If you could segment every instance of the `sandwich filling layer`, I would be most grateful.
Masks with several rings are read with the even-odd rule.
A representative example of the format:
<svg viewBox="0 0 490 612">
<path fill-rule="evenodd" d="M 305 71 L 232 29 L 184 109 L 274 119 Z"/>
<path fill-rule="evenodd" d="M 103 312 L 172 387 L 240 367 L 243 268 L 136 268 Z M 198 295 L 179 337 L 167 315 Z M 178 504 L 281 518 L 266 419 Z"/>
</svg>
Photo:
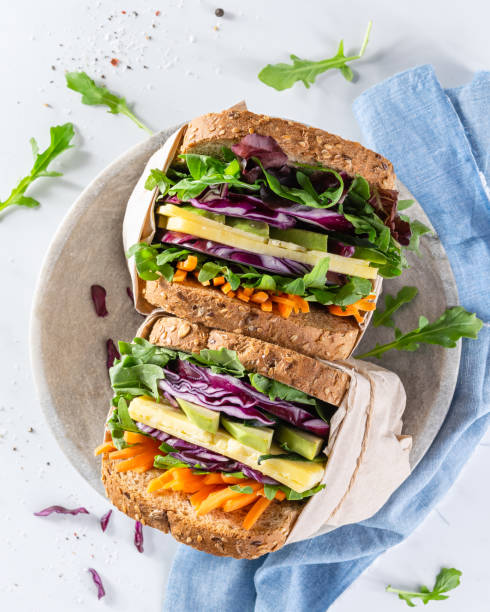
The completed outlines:
<svg viewBox="0 0 490 612">
<path fill-rule="evenodd" d="M 191 275 L 201 284 L 223 292 L 230 298 L 239 299 L 267 312 L 275 312 L 284 317 L 308 312 L 310 303 L 320 304 L 337 316 L 354 316 L 359 323 L 364 320 L 364 313 L 375 308 L 373 282 L 377 275 L 388 277 L 399 275 L 407 264 L 400 247 L 410 245 L 411 229 L 408 220 L 397 212 L 398 192 L 373 187 L 361 176 L 352 177 L 325 167 L 291 163 L 273 137 L 250 134 L 230 148 L 223 147 L 220 158 L 205 155 L 187 154 L 179 156 L 166 173 L 154 168 L 147 180 L 146 188 L 157 191 L 155 210 L 157 230 L 152 245 L 142 243 L 132 246 L 127 255 L 134 256 L 138 274 L 143 280 L 155 280 L 162 276 L 169 282 L 187 283 Z"/>
</svg>

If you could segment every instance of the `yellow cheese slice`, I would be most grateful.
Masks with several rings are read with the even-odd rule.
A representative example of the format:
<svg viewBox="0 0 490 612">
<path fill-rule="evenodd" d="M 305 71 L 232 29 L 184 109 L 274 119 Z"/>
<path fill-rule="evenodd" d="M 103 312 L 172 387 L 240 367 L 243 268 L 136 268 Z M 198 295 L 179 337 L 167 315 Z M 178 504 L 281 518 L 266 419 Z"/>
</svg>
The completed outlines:
<svg viewBox="0 0 490 612">
<path fill-rule="evenodd" d="M 221 429 L 214 433 L 206 432 L 190 421 L 183 412 L 164 403 L 158 403 L 146 397 L 139 397 L 132 400 L 129 406 L 129 414 L 134 420 L 165 432 L 173 436 L 213 451 L 253 468 L 298 492 L 303 492 L 313 487 L 320 482 L 324 472 L 325 464 L 321 463 L 302 461 L 293 461 L 285 459 L 271 459 L 264 461 L 259 465 L 258 460 L 262 453 L 238 441 Z M 279 454 L 284 452 L 277 445 L 273 444 L 269 452 Z"/>
<path fill-rule="evenodd" d="M 374 279 L 377 275 L 377 269 L 369 266 L 368 262 L 360 259 L 343 257 L 335 254 L 312 250 L 298 251 L 293 244 L 289 249 L 289 243 L 283 241 L 281 246 L 267 242 L 267 238 L 262 237 L 230 227 L 187 211 L 183 211 L 172 204 L 159 207 L 158 212 L 167 216 L 166 225 L 167 230 L 184 233 L 230 246 L 260 254 L 289 259 L 313 266 L 326 257 L 330 259 L 329 271 L 365 278 Z"/>
</svg>

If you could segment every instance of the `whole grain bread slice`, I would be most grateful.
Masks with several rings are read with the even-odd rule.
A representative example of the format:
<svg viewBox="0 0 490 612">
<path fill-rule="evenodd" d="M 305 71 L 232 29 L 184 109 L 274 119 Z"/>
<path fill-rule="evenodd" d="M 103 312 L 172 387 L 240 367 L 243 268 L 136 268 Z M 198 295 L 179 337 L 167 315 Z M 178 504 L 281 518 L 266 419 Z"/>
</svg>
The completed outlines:
<svg viewBox="0 0 490 612">
<path fill-rule="evenodd" d="M 344 372 L 330 365 L 276 345 L 236 333 L 207 328 L 203 325 L 180 318 L 163 315 L 156 320 L 148 336 L 149 341 L 153 344 L 188 352 L 197 352 L 206 348 L 212 349 L 227 348 L 236 351 L 240 361 L 248 371 L 258 373 L 298 389 L 312 396 L 335 405 L 339 405 L 349 385 L 349 376 Z"/>
<path fill-rule="evenodd" d="M 282 547 L 305 502 L 290 501 L 273 502 L 250 530 L 243 529 L 242 524 L 247 508 L 227 513 L 218 508 L 203 516 L 197 516 L 189 500 L 189 494 L 167 490 L 155 494 L 147 492 L 147 487 L 150 480 L 161 475 L 161 470 L 152 469 L 144 473 L 126 472 L 116 472 L 114 468 L 115 464 L 105 453 L 102 460 L 102 479 L 108 498 L 120 510 L 134 519 L 171 535 L 177 540 L 205 552 L 220 556 L 229 556 L 241 559 L 253 559 Z"/>
<path fill-rule="evenodd" d="M 193 153 L 204 154 L 220 157 L 222 145 L 229 147 L 248 134 L 255 133 L 274 138 L 292 162 L 320 165 L 339 171 L 343 171 L 352 176 L 360 174 L 372 185 L 382 188 L 395 189 L 396 177 L 391 162 L 379 154 L 362 146 L 360 143 L 347 140 L 322 130 L 293 121 L 256 114 L 246 110 L 230 109 L 219 113 L 211 113 L 196 118 L 190 121 L 185 132 L 179 153 Z"/>
<path fill-rule="evenodd" d="M 163 278 L 155 281 L 147 281 L 143 290 L 144 297 L 152 305 L 163 309 L 167 312 L 213 328 L 229 331 L 270 342 L 309 356 L 333 361 L 345 359 L 350 355 L 361 332 L 353 317 L 340 317 L 330 314 L 325 307 L 314 304 L 310 304 L 310 312 L 306 314 L 292 314 L 286 319 L 275 313 L 262 311 L 258 305 L 226 297 L 222 292 L 215 288 L 203 286 L 193 279 L 183 283 L 170 283 Z"/>
</svg>

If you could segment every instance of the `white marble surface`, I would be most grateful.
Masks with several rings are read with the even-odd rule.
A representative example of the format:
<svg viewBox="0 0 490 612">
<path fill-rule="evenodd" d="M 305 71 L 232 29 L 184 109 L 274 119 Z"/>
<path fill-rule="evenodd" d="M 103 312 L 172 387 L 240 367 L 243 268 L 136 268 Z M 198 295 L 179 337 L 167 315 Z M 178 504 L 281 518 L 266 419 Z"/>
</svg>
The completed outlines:
<svg viewBox="0 0 490 612">
<path fill-rule="evenodd" d="M 109 86 L 135 103 L 135 110 L 153 128 L 175 124 L 199 113 L 221 109 L 245 97 L 252 110 L 299 119 L 358 140 L 362 137 L 351 113 L 351 102 L 365 88 L 398 71 L 420 63 L 433 62 L 444 86 L 455 86 L 468 81 L 474 70 L 488 68 L 488 2 L 471 0 L 457 6 L 441 0 L 404 3 L 345 1 L 341 3 L 278 1 L 221 2 L 226 18 L 216 19 L 210 0 L 154 3 L 132 0 L 126 6 L 116 1 L 20 0 L 0 4 L 0 135 L 0 197 L 5 198 L 10 188 L 31 164 L 29 138 L 34 135 L 45 147 L 49 126 L 73 120 L 77 129 L 76 148 L 62 157 L 56 167 L 66 174 L 62 179 L 45 179 L 29 192 L 43 202 L 40 210 L 15 210 L 0 219 L 1 318 L 0 473 L 0 600 L 2 610 L 34 611 L 159 610 L 175 545 L 171 538 L 145 528 L 145 555 L 138 554 L 132 543 L 132 521 L 117 512 L 104 535 L 97 520 L 108 508 L 108 503 L 87 486 L 60 451 L 38 406 L 30 373 L 28 339 L 29 312 L 41 262 L 57 226 L 80 191 L 109 161 L 146 136 L 127 120 L 80 104 L 78 95 L 64 88 L 64 70 L 83 69 L 99 79 L 103 73 Z M 447 496 L 408 540 L 385 554 L 330 608 L 336 612 L 403 610 L 406 605 L 383 591 L 387 583 L 409 587 L 432 582 L 441 565 L 463 569 L 463 585 L 446 602 L 431 604 L 449 612 L 489 610 L 490 592 L 488 561 L 490 538 L 488 528 L 490 439 L 488 434 Z M 281 94 L 260 84 L 255 75 L 265 63 L 286 60 L 288 53 L 319 59 L 332 54 L 341 35 L 348 50 L 357 50 L 369 17 L 375 22 L 365 61 L 354 65 L 359 78 L 350 85 L 338 73 L 326 74 L 308 91 L 299 85 Z M 91 516 L 35 518 L 32 512 L 55 503 L 71 506 L 86 505 Z M 97 567 L 104 580 L 108 596 L 98 603 L 86 568 Z M 108 63 L 113 56 L 121 61 L 117 68 Z"/>
</svg>

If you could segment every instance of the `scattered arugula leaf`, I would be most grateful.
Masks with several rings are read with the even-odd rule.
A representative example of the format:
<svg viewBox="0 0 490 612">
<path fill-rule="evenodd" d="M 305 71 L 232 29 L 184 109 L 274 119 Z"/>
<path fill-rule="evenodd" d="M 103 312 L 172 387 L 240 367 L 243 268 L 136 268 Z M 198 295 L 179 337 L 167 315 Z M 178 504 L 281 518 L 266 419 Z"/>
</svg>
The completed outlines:
<svg viewBox="0 0 490 612">
<path fill-rule="evenodd" d="M 263 83 L 280 91 L 290 88 L 298 81 L 302 81 L 307 89 L 314 83 L 317 76 L 322 73 L 330 69 L 339 69 L 346 80 L 352 81 L 353 77 L 353 73 L 350 67 L 346 63 L 362 58 L 369 40 L 369 36 L 373 23 L 369 21 L 362 45 L 357 55 L 349 56 L 344 56 L 344 51 L 343 40 L 340 41 L 336 55 L 331 58 L 319 61 L 304 60 L 291 53 L 290 58 L 294 64 L 279 63 L 277 64 L 268 64 L 259 72 L 258 77 Z"/>
<path fill-rule="evenodd" d="M 462 572 L 454 568 L 442 568 L 436 578 L 436 581 L 432 590 L 430 590 L 425 586 L 420 587 L 420 591 L 407 591 L 400 589 L 392 588 L 390 584 L 386 588 L 387 592 L 397 593 L 399 598 L 407 603 L 408 607 L 416 607 L 412 599 L 420 598 L 425 605 L 430 601 L 435 601 L 449 599 L 445 593 L 456 588 L 460 585 L 460 579 Z"/>
<path fill-rule="evenodd" d="M 31 208 L 37 207 L 41 204 L 35 199 L 24 195 L 27 189 L 36 179 L 44 177 L 55 177 L 62 176 L 62 173 L 54 171 L 48 171 L 48 167 L 53 160 L 63 152 L 68 149 L 74 147 L 70 143 L 75 133 L 74 128 L 72 123 L 64 123 L 66 124 L 50 127 L 50 145 L 41 153 L 39 153 L 39 148 L 35 139 L 31 137 L 30 142 L 34 158 L 34 162 L 30 174 L 21 179 L 18 184 L 14 187 L 6 200 L 0 203 L 0 212 L 9 206 L 16 205 Z"/>
<path fill-rule="evenodd" d="M 104 86 L 99 86 L 84 72 L 68 72 L 65 74 L 67 87 L 81 94 L 82 96 L 82 103 L 88 105 L 102 105 L 108 107 L 108 112 L 112 114 L 123 114 L 129 118 L 148 133 L 153 134 L 152 130 L 139 120 L 133 112 L 129 108 L 125 99 L 111 92 Z"/>
<path fill-rule="evenodd" d="M 230 487 L 228 487 L 232 490 L 239 493 L 246 494 L 252 494 L 253 490 L 251 486 L 245 486 L 243 487 L 239 485 L 234 485 Z"/>
<path fill-rule="evenodd" d="M 398 200 L 397 205 L 397 210 L 400 211 L 407 209 L 413 205 L 415 201 L 416 200 L 410 199 L 407 199 L 403 200 Z"/>
<path fill-rule="evenodd" d="M 375 348 L 355 358 L 362 359 L 368 357 L 379 357 L 391 349 L 414 351 L 418 349 L 421 343 L 438 345 L 448 348 L 455 348 L 457 340 L 463 337 L 476 339 L 479 331 L 483 324 L 481 320 L 477 318 L 475 313 L 470 313 L 460 306 L 447 309 L 435 322 L 431 323 L 423 315 L 419 319 L 419 327 L 404 334 L 399 329 L 395 328 L 395 338 L 393 342 L 382 345 L 377 344 Z"/>
<path fill-rule="evenodd" d="M 392 315 L 404 304 L 411 302 L 418 293 L 418 288 L 411 286 L 404 286 L 397 294 L 395 298 L 389 294 L 385 294 L 385 310 L 380 310 L 379 306 L 374 312 L 372 320 L 374 327 L 383 326 L 390 327 L 394 327 L 395 325 Z"/>
</svg>

